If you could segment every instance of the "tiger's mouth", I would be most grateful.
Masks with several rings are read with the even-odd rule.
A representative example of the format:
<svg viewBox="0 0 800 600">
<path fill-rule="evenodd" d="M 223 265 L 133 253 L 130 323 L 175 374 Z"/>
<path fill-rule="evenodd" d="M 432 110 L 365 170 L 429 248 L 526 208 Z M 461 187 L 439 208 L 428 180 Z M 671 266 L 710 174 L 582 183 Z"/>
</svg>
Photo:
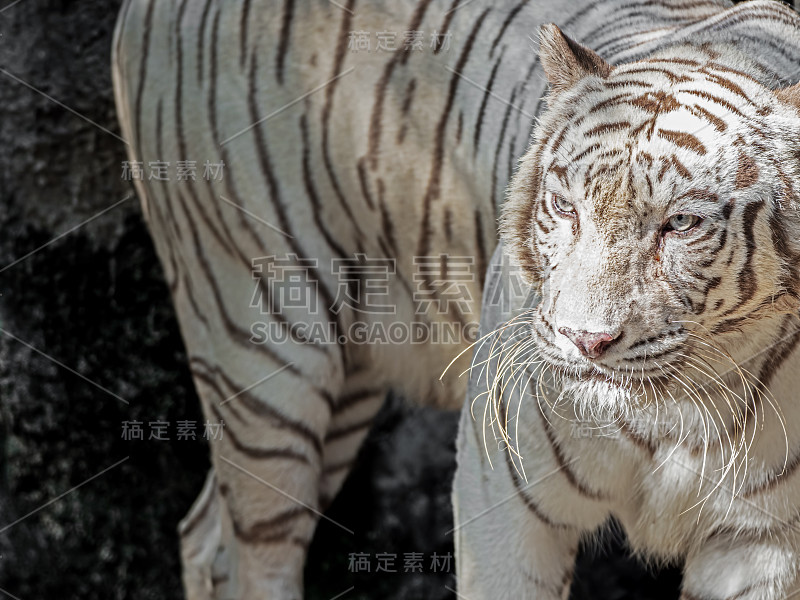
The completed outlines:
<svg viewBox="0 0 800 600">
<path fill-rule="evenodd" d="M 565 376 L 570 377 L 578 382 L 589 383 L 598 383 L 621 389 L 625 389 L 634 390 L 640 387 L 645 386 L 649 387 L 654 386 L 658 389 L 666 388 L 672 381 L 669 377 L 661 373 L 652 372 L 638 373 L 634 371 L 627 372 L 617 371 L 613 373 L 607 373 L 596 368 L 584 372 L 574 373 L 565 373 Z"/>
<path fill-rule="evenodd" d="M 591 383 L 600 384 L 620 390 L 633 391 L 644 388 L 662 391 L 674 386 L 674 377 L 669 377 L 668 370 L 676 368 L 671 363 L 657 363 L 652 360 L 626 361 L 620 366 L 613 366 L 584 359 L 579 362 L 571 362 L 565 359 L 560 349 L 534 325 L 531 330 L 539 346 L 540 356 L 563 380 L 579 383 Z"/>
<path fill-rule="evenodd" d="M 613 386 L 622 387 L 622 382 L 616 380 L 613 376 L 609 376 L 596 369 L 590 371 L 578 374 L 574 377 L 579 381 L 584 382 L 594 382 L 608 384 Z"/>
</svg>

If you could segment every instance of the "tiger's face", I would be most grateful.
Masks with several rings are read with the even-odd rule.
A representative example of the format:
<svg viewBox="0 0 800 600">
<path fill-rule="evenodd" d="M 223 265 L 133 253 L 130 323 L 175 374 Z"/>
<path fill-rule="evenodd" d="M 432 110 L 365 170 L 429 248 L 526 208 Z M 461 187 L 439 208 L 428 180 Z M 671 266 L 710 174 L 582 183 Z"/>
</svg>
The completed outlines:
<svg viewBox="0 0 800 600">
<path fill-rule="evenodd" d="M 544 360 L 572 377 L 619 381 L 664 378 L 703 343 L 725 347 L 751 333 L 766 318 L 797 309 L 800 292 L 800 221 L 796 201 L 800 156 L 800 115 L 793 105 L 800 94 L 793 87 L 776 93 L 761 85 L 745 59 L 734 68 L 715 48 L 687 45 L 649 59 L 612 68 L 597 55 L 564 36 L 554 25 L 543 27 L 540 56 L 551 87 L 546 113 L 511 185 L 501 227 L 504 245 L 542 295 L 532 326 Z"/>
</svg>

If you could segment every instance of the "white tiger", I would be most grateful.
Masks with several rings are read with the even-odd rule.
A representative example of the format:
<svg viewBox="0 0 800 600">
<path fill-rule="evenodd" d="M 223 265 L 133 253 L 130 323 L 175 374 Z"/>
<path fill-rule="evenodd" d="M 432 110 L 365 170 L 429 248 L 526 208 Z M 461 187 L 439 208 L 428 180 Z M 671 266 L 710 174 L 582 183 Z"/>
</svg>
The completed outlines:
<svg viewBox="0 0 800 600">
<path fill-rule="evenodd" d="M 782 87 L 800 76 L 800 20 L 791 10 L 773 2 L 751 2 L 674 30 L 613 57 L 614 66 L 551 25 L 541 29 L 540 57 L 551 88 L 532 143 L 510 185 L 501 223 L 502 246 L 493 260 L 504 272 L 490 271 L 484 296 L 482 328 L 486 337 L 476 354 L 469 395 L 477 421 L 467 408 L 462 415 L 454 496 L 459 593 L 466 598 L 568 598 L 577 543 L 613 516 L 623 525 L 633 550 L 652 562 L 685 561 L 682 600 L 783 599 L 800 593 L 800 209 L 800 85 Z M 516 291 L 523 287 L 537 294 L 525 304 Z M 518 297 L 513 309 L 491 300 Z"/>
<path fill-rule="evenodd" d="M 760 1 L 733 8 L 718 0 L 501 1 L 349 0 L 126 0 L 119 19 L 113 49 L 114 95 L 132 161 L 223 161 L 223 178 L 142 179 L 135 183 L 171 291 L 205 415 L 226 422 L 225 437 L 212 443 L 212 472 L 200 497 L 181 525 L 184 582 L 189 599 L 301 599 L 303 562 L 318 519 L 341 485 L 373 418 L 390 389 L 418 401 L 457 408 L 466 388 L 465 379 L 438 377 L 454 356 L 467 349 L 481 293 L 513 286 L 515 275 L 488 264 L 496 243 L 495 220 L 516 160 L 525 153 L 546 86 L 539 58 L 529 41 L 542 23 L 555 22 L 602 55 L 606 62 L 549 28 L 543 63 L 555 90 L 532 153 L 522 163 L 504 214 L 506 249 L 529 272 L 524 285 L 561 292 L 553 314 L 593 359 L 582 359 L 559 337 L 552 347 L 513 346 L 547 355 L 546 383 L 574 391 L 558 405 L 572 403 L 593 418 L 625 416 L 639 447 L 591 437 L 592 455 L 528 490 L 510 471 L 487 472 L 478 430 L 463 424 L 455 496 L 460 593 L 471 599 L 561 595 L 577 538 L 613 512 L 623 521 L 639 549 L 670 539 L 659 555 L 699 552 L 684 535 L 660 533 L 686 520 L 685 484 L 702 480 L 664 465 L 655 477 L 644 477 L 653 459 L 629 454 L 649 450 L 648 421 L 633 420 L 658 405 L 660 423 L 673 418 L 659 382 L 639 400 L 629 372 L 621 388 L 579 377 L 604 345 L 610 358 L 640 340 L 649 353 L 667 348 L 646 335 L 675 304 L 665 289 L 648 293 L 587 276 L 607 271 L 617 279 L 622 268 L 594 247 L 582 264 L 551 240 L 569 235 L 564 223 L 587 223 L 574 169 L 611 167 L 587 186 L 597 195 L 613 180 L 613 153 L 649 109 L 633 110 L 626 130 L 616 119 L 609 89 L 625 70 L 640 83 L 621 83 L 618 99 L 654 92 L 676 84 L 725 87 L 717 70 L 698 76 L 693 63 L 675 67 L 677 82 L 664 80 L 649 62 L 614 67 L 664 52 L 738 65 L 722 106 L 697 96 L 694 116 L 711 124 L 697 139 L 706 153 L 694 157 L 685 126 L 671 125 L 674 136 L 651 150 L 653 165 L 629 168 L 665 170 L 652 193 L 692 172 L 726 201 L 739 131 L 755 120 L 786 129 L 758 155 L 749 146 L 758 136 L 742 133 L 749 159 L 742 171 L 748 200 L 791 183 L 796 172 L 787 154 L 794 125 L 790 91 L 778 98 L 766 89 L 792 84 L 799 54 L 794 13 L 772 1 Z M 791 307 L 793 276 L 794 240 L 768 219 L 791 204 L 762 201 L 752 228 L 742 222 L 743 198 L 729 216 L 740 231 L 727 240 L 733 262 L 719 273 L 750 273 L 743 291 L 725 277 L 712 292 L 728 303 L 697 312 L 696 273 L 681 273 L 688 313 L 705 323 L 739 297 L 735 316 Z M 560 465 L 550 446 L 564 431 L 543 429 L 531 401 L 510 429 L 502 418 L 505 397 L 494 393 L 490 407 L 518 469 L 530 479 Z M 357 266 L 387 265 L 396 270 L 387 283 L 393 312 L 364 312 L 369 298 L 356 279 L 343 289 L 332 265 L 355 259 Z M 429 331 L 448 326 L 462 333 L 449 343 L 362 344 L 348 335 L 355 326 L 421 325 Z M 634 282 L 648 259 L 628 237 L 642 197 L 626 210 L 610 202 L 601 238 L 615 257 L 627 243 Z M 304 289 L 318 311 L 275 293 L 257 271 L 305 268 Z M 736 340 L 738 356 L 791 328 L 769 314 L 754 328 L 744 321 L 730 324 L 748 332 L 743 342 L 732 333 L 714 335 L 714 344 Z M 531 247 L 530 218 L 544 169 L 564 187 L 547 190 L 566 215 L 537 223 L 536 235 L 551 236 Z M 353 36 L 386 32 L 434 32 L 433 45 L 359 51 Z M 436 284 L 466 256 L 480 276 L 489 268 L 490 287 L 483 291 L 483 276 L 462 283 L 465 302 L 447 306 Z M 783 439 L 760 433 L 749 447 L 748 485 L 765 477 Z M 526 372 L 525 356 L 497 343 L 506 375 Z M 702 592 L 708 566 L 689 559 L 686 593 Z M 637 506 L 616 508 L 608 494 L 637 481 Z M 661 502 L 659 518 L 641 531 L 634 520 L 654 514 L 642 495 L 649 484 Z M 696 231 L 711 231 L 715 214 L 710 199 L 695 198 L 690 208 L 707 217 Z M 775 590 L 788 587 L 791 557 L 770 569 Z M 598 145 L 579 158 L 580 140 L 570 137 L 593 124 Z M 784 369 L 770 383 L 793 441 L 790 407 L 780 402 Z M 638 299 L 635 322 L 614 311 L 627 293 Z M 698 436 L 694 424 L 720 424 L 684 409 L 684 431 Z M 713 432 L 706 431 L 708 474 L 717 474 Z M 704 532 L 719 510 L 712 494 L 700 516 Z M 413 257 L 439 260 L 441 271 L 419 274 Z M 486 333 L 503 322 L 492 302 L 482 321 Z M 596 107 L 601 97 L 610 105 L 582 119 L 568 107 Z M 662 275 L 674 272 L 674 251 L 659 253 Z M 787 272 L 777 287 L 754 268 Z M 587 385 L 607 397 L 602 407 L 586 401 Z M 526 318 L 536 323 L 554 304 L 549 299 Z M 552 156 L 572 157 L 560 172 L 543 159 Z M 587 479 L 586 464 L 595 475 L 615 471 L 614 481 Z M 777 411 L 763 409 L 766 430 L 779 420 Z M 534 508 L 556 523 L 551 530 L 530 514 Z M 510 492 L 513 499 L 489 512 L 493 499 Z M 695 252 L 717 239 L 700 233 Z M 285 340 L 262 338 L 259 323 Z M 665 197 L 659 195 L 650 208 L 664 212 Z M 561 141 L 547 131 L 568 124 Z M 330 341 L 315 338 L 312 331 L 333 331 Z M 675 453 L 700 442 L 689 436 Z M 612 326 L 625 327 L 614 346 Z M 677 48 L 686 40 L 709 48 Z M 769 506 L 783 516 L 792 505 Z M 662 492 L 669 472 L 673 495 Z M 736 461 L 737 486 L 746 477 Z M 420 311 L 419 291 L 429 300 Z M 520 420 L 534 429 L 516 431 Z"/>
</svg>

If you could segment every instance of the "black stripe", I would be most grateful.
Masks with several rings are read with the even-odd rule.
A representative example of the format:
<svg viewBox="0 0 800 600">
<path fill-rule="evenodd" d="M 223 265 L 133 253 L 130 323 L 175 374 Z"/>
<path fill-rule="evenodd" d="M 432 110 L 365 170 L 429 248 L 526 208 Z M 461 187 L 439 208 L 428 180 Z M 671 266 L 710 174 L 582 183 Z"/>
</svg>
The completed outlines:
<svg viewBox="0 0 800 600">
<path fill-rule="evenodd" d="M 225 164 L 230 165 L 230 157 L 226 146 L 222 145 L 218 127 L 216 106 L 217 100 L 218 43 L 219 21 L 220 14 L 218 10 L 215 15 L 212 27 L 210 66 L 210 80 L 207 103 L 207 109 L 210 128 L 214 146 L 221 149 L 222 159 Z M 262 296 L 267 299 L 267 305 L 270 309 L 271 316 L 276 319 L 295 342 L 309 344 L 309 340 L 298 334 L 298 324 L 291 324 L 275 304 L 270 291 L 263 278 L 259 278 L 258 283 Z M 248 271 L 252 271 L 252 257 L 245 254 L 236 243 L 237 238 L 229 229 L 221 212 L 220 202 L 216 200 L 216 192 L 211 181 L 206 180 L 209 195 L 216 214 L 216 221 L 220 224 L 228 239 L 233 249 L 237 252 L 242 263 Z M 249 220 L 242 212 L 236 210 L 240 231 L 247 232 L 258 248 L 262 248 L 262 255 L 268 254 L 256 233 L 253 229 Z M 242 205 L 235 187 L 235 179 L 231 177 L 225 177 L 224 182 L 228 196 L 233 200 L 235 204 Z M 326 349 L 319 345 L 308 346 L 324 353 Z M 198 207 L 201 213 L 205 216 L 204 212 Z"/>
<path fill-rule="evenodd" d="M 265 355 L 276 363 L 283 365 L 290 362 L 282 358 L 268 346 L 263 344 L 253 344 L 250 340 L 250 331 L 239 328 L 227 311 L 218 280 L 205 253 L 204 246 L 201 242 L 199 232 L 190 213 L 182 200 L 182 196 L 178 193 L 178 198 L 183 208 L 190 230 L 195 251 L 200 267 L 200 273 L 204 275 L 212 293 L 212 297 L 217 307 L 214 313 L 220 317 L 230 340 L 251 350 L 255 350 Z M 291 365 L 286 369 L 296 374 L 301 373 L 295 365 Z"/>
<path fill-rule="evenodd" d="M 296 505 L 269 519 L 255 522 L 246 529 L 241 524 L 234 504 L 230 512 L 234 533 L 237 539 L 248 544 L 271 544 L 288 542 L 290 535 L 296 528 L 291 525 L 298 517 L 311 514 L 310 510 L 304 506 Z"/>
<path fill-rule="evenodd" d="M 348 459 L 342 462 L 328 465 L 324 465 L 322 472 L 323 476 L 330 476 L 335 473 L 348 469 L 355 463 L 355 459 Z"/>
<path fill-rule="evenodd" d="M 411 79 L 407 87 L 401 108 L 402 123 L 397 135 L 397 143 L 402 144 L 407 133 L 409 122 L 408 117 L 413 100 L 416 87 L 416 79 Z M 360 168 L 363 168 L 362 164 L 364 160 L 363 158 L 359 160 Z"/>
<path fill-rule="evenodd" d="M 174 113 L 179 159 L 184 160 L 188 159 L 187 147 L 184 130 L 183 119 L 183 92 L 184 80 L 182 21 L 184 14 L 180 13 L 176 22 L 176 43 L 177 69 L 175 86 Z M 227 239 L 218 231 L 215 221 L 210 218 L 202 208 L 194 181 L 186 180 L 180 185 L 189 189 L 189 196 L 202 219 L 205 226 L 229 256 L 235 257 L 235 253 L 229 241 L 230 234 Z M 162 129 L 159 124 L 157 128 L 159 135 Z M 218 212 L 218 221 L 224 222 Z M 182 10 L 189 2 L 181 6 Z"/>
<path fill-rule="evenodd" d="M 499 158 L 502 147 L 502 143 L 505 136 L 513 106 L 519 89 L 518 85 L 515 85 L 508 103 L 501 126 L 499 137 L 495 139 L 496 149 L 492 171 L 491 200 L 491 205 L 496 211 L 498 206 L 497 199 L 497 189 L 498 175 L 497 170 L 499 162 Z"/>
<path fill-rule="evenodd" d="M 168 201 L 164 203 L 169 214 L 165 215 L 162 211 L 162 206 L 156 194 L 151 181 L 147 180 L 143 182 L 145 188 L 151 228 L 155 229 L 157 222 L 167 235 L 173 235 L 178 239 L 182 239 L 182 233 L 177 221 L 174 217 L 172 207 Z M 169 273 L 166 273 L 168 286 L 174 298 L 177 292 L 181 274 L 186 282 L 186 269 L 181 272 L 178 263 L 178 257 L 185 266 L 184 258 L 177 254 L 172 244 L 166 244 L 173 279 L 169 280 Z M 158 100 L 156 114 L 156 151 L 157 155 L 163 155 L 163 130 L 161 126 L 163 114 L 161 99 Z M 204 314 L 200 319 L 207 324 Z"/>
<path fill-rule="evenodd" d="M 190 270 L 185 264 L 185 259 L 183 258 L 185 268 L 180 271 L 182 281 L 184 286 L 185 294 L 194 313 L 197 319 L 204 325 L 206 329 L 210 329 L 211 325 L 204 311 L 200 308 L 195 291 L 195 278 L 190 276 Z M 182 197 L 182 192 L 179 191 L 176 196 L 184 212 L 188 214 L 188 210 Z M 173 244 L 168 244 L 170 255 L 173 256 Z M 167 205 L 171 207 L 171 204 L 168 200 Z M 187 214 L 187 221 L 190 218 Z"/>
<path fill-rule="evenodd" d="M 304 186 L 312 206 L 312 213 L 315 225 L 337 257 L 343 258 L 349 254 L 346 251 L 338 242 L 328 229 L 323 218 L 323 207 L 314 185 L 310 157 L 310 151 L 308 131 L 306 119 L 306 115 L 304 113 L 300 118 L 302 165 Z"/>
<path fill-rule="evenodd" d="M 281 27 L 277 56 L 276 57 L 276 71 L 278 83 L 282 85 L 284 81 L 284 70 L 286 58 L 289 48 L 292 21 L 294 12 L 294 0 L 284 0 L 283 19 Z"/>
<path fill-rule="evenodd" d="M 294 235 L 281 195 L 278 181 L 273 171 L 271 159 L 264 130 L 263 123 L 253 128 L 253 135 L 259 164 L 269 192 L 272 205 L 277 213 L 279 228 L 293 236 L 286 240 L 292 251 L 302 258 L 309 256 L 301 246 Z M 309 275 L 313 275 L 312 279 L 318 284 L 318 291 L 329 317 L 329 322 L 335 325 L 337 338 L 341 325 L 336 314 L 333 310 L 335 298 L 326 285 L 317 268 L 308 267 Z M 258 121 L 258 100 L 257 95 L 259 88 L 256 76 L 258 65 L 258 53 L 254 51 L 251 60 L 247 101 L 251 118 L 254 123 Z"/>
<path fill-rule="evenodd" d="M 440 180 L 444 157 L 444 146 L 446 139 L 446 128 L 453 106 L 457 89 L 461 78 L 461 74 L 468 60 L 478 33 L 491 9 L 487 8 L 476 19 L 455 67 L 455 72 L 450 80 L 448 96 L 434 136 L 434 146 L 430 176 L 426 193 L 423 202 L 420 236 L 417 252 L 417 256 L 424 256 L 428 255 L 431 230 L 430 221 L 431 205 L 434 200 L 439 198 L 440 192 Z"/>
<path fill-rule="evenodd" d="M 371 169 L 375 170 L 378 165 L 380 144 L 381 140 L 384 103 L 388 86 L 395 68 L 399 64 L 405 64 L 410 52 L 398 52 L 393 54 L 385 65 L 384 70 L 375 88 L 375 100 L 370 119 L 368 138 L 368 153 Z M 417 6 L 412 16 L 411 21 L 406 31 L 417 31 L 432 0 L 422 0 Z M 347 37 L 346 29 L 341 35 Z"/>
<path fill-rule="evenodd" d="M 325 100 L 322 110 L 322 137 L 321 141 L 323 162 L 336 198 L 355 230 L 357 239 L 363 239 L 364 235 L 343 193 L 336 174 L 334 170 L 329 148 L 330 134 L 329 128 L 335 92 L 338 86 L 338 79 L 333 79 L 325 90 Z M 340 75 L 347 49 L 352 16 L 355 0 L 349 0 L 346 6 L 339 35 L 331 78 L 335 78 Z"/>
<path fill-rule="evenodd" d="M 480 210 L 476 209 L 474 213 L 474 221 L 477 256 L 477 275 L 481 290 L 483 290 L 487 267 L 487 253 L 486 246 L 483 235 L 483 220 Z"/>
<path fill-rule="evenodd" d="M 143 121 L 142 108 L 142 103 L 143 95 L 147 73 L 147 66 L 149 54 L 153 12 L 155 4 L 155 0 L 150 0 L 146 12 L 144 28 L 144 37 L 139 64 L 139 76 L 134 111 L 136 121 L 135 146 L 141 152 L 141 126 Z"/>
<path fill-rule="evenodd" d="M 449 9 L 445 14 L 445 18 L 442 25 L 439 29 L 439 35 L 443 37 L 447 34 L 451 22 L 455 12 L 462 0 L 453 0 Z M 434 54 L 438 54 L 444 46 L 445 42 L 438 39 L 436 41 L 436 46 L 434 50 Z"/>
<path fill-rule="evenodd" d="M 230 390 L 224 389 L 213 374 L 213 370 L 208 362 L 204 359 L 198 356 L 189 356 L 189 364 L 193 377 L 200 380 L 205 385 L 220 399 L 221 403 L 228 399 L 231 395 Z M 228 409 L 231 415 L 240 423 L 247 424 L 242 415 L 227 402 Z M 203 396 L 204 399 L 208 400 L 209 404 L 213 403 L 213 399 Z"/>
<path fill-rule="evenodd" d="M 494 40 L 490 50 L 490 57 L 493 56 L 495 50 L 513 20 L 530 0 L 523 0 L 519 4 L 512 9 L 503 23 L 500 30 Z"/>
<path fill-rule="evenodd" d="M 607 499 L 606 495 L 598 491 L 593 490 L 587 487 L 576 475 L 569 467 L 570 461 L 567 460 L 551 426 L 549 420 L 539 411 L 542 421 L 542 425 L 560 470 L 570 484 L 578 493 L 587 498 L 594 500 L 603 500 Z"/>
<path fill-rule="evenodd" d="M 248 18 L 251 4 L 251 0 L 243 0 L 243 2 L 239 26 L 240 50 L 240 67 L 244 68 L 245 63 L 248 52 L 247 43 L 248 45 L 249 22 Z"/>
<path fill-rule="evenodd" d="M 568 529 L 572 527 L 569 524 L 557 522 L 544 513 L 538 505 L 525 491 L 524 486 L 516 469 L 512 462 L 510 452 L 504 452 L 506 464 L 515 489 L 520 499 L 536 518 L 543 524 L 554 529 Z"/>
<path fill-rule="evenodd" d="M 200 34 L 200 38 L 196 48 L 197 74 L 198 83 L 203 81 L 203 71 L 205 51 L 204 51 L 207 46 L 205 41 L 206 31 L 206 25 L 209 12 L 213 0 L 207 0 L 204 6 L 201 17 L 198 29 Z"/>
<path fill-rule="evenodd" d="M 329 444 L 342 438 L 347 437 L 353 434 L 361 432 L 366 433 L 364 430 L 370 427 L 374 421 L 374 415 L 361 421 L 339 428 L 329 430 L 325 437 L 325 445 Z"/>
<path fill-rule="evenodd" d="M 300 462 L 310 466 L 311 463 L 306 455 L 288 448 L 267 448 L 252 446 L 247 444 L 239 439 L 237 435 L 238 427 L 229 427 L 224 430 L 224 440 L 229 441 L 235 450 L 253 460 L 280 459 Z M 219 422 L 224 421 L 223 416 L 216 405 L 213 403 L 209 403 L 209 407 L 213 414 L 215 419 Z M 197 372 L 195 374 L 200 380 L 208 376 Z"/>
<path fill-rule="evenodd" d="M 476 156 L 478 151 L 480 141 L 480 137 L 487 104 L 493 87 L 497 72 L 505 52 L 505 48 L 504 48 L 494 65 L 491 72 L 489 80 L 485 88 L 483 98 L 480 106 L 473 139 L 473 155 Z"/>
<path fill-rule="evenodd" d="M 369 187 L 365 163 L 365 160 L 362 156 L 357 163 L 357 171 L 362 194 L 366 203 L 371 210 L 375 210 L 375 204 L 372 198 Z M 399 139 L 397 143 L 401 143 Z"/>
<path fill-rule="evenodd" d="M 374 398 L 377 396 L 385 396 L 386 392 L 383 390 L 372 388 L 368 388 L 368 389 L 351 392 L 340 397 L 336 401 L 334 414 L 338 414 L 363 402 Z"/>
<path fill-rule="evenodd" d="M 391 252 L 387 252 L 387 257 L 395 257 L 399 255 L 398 248 L 395 236 L 395 231 L 391 216 L 384 199 L 384 188 L 383 179 L 378 179 L 378 202 L 381 215 L 381 223 L 382 233 L 385 238 Z"/>
<path fill-rule="evenodd" d="M 215 146 L 220 147 L 216 116 L 216 104 L 217 100 L 216 95 L 216 91 L 218 64 L 218 43 L 219 33 L 220 11 L 216 10 L 212 24 L 211 32 L 210 55 L 210 65 L 209 69 L 210 73 L 207 106 L 211 124 L 213 137 L 215 141 Z"/>
<path fill-rule="evenodd" d="M 789 236 L 776 212 L 773 210 L 770 216 L 769 221 L 773 246 L 778 254 L 782 259 L 782 265 L 784 272 L 781 277 L 781 286 L 792 296 L 797 297 L 800 293 L 800 274 L 798 271 L 798 257 L 791 249 L 789 241 Z"/>
<path fill-rule="evenodd" d="M 508 171 L 508 177 L 509 181 L 513 176 L 514 172 L 514 161 L 516 154 L 515 150 L 517 135 L 513 134 L 509 142 L 508 147 L 508 163 L 507 167 Z"/>
<path fill-rule="evenodd" d="M 736 305 L 726 311 L 722 316 L 728 316 L 737 310 L 753 298 L 757 287 L 757 280 L 755 272 L 753 268 L 753 257 L 757 248 L 754 231 L 758 214 L 767 204 L 761 199 L 760 201 L 752 202 L 745 207 L 742 217 L 742 224 L 745 238 L 746 254 L 745 261 L 739 273 L 738 280 L 740 295 L 739 299 Z"/>
<path fill-rule="evenodd" d="M 322 456 L 323 445 L 321 437 L 303 421 L 294 419 L 285 415 L 275 408 L 269 405 L 269 401 L 256 396 L 249 390 L 243 389 L 247 386 L 240 386 L 228 376 L 222 368 L 217 365 L 211 365 L 200 357 L 193 357 L 190 361 L 191 365 L 200 364 L 205 371 L 222 381 L 224 385 L 236 394 L 236 398 L 230 401 L 242 406 L 254 414 L 272 421 L 272 425 L 279 429 L 289 429 L 300 438 L 306 440 L 316 451 L 318 456 Z M 318 396 L 322 396 L 323 392 L 313 389 L 313 393 Z M 302 375 L 294 371 L 295 375 L 302 377 Z M 286 372 L 293 370 L 290 366 Z M 199 372 L 193 369 L 194 374 Z"/>
</svg>

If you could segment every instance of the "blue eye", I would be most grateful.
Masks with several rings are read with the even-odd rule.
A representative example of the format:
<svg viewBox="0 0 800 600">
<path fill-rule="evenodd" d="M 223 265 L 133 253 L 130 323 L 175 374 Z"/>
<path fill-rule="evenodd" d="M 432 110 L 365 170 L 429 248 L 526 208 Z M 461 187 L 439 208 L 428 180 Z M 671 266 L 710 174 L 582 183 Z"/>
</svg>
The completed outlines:
<svg viewBox="0 0 800 600">
<path fill-rule="evenodd" d="M 571 214 L 575 213 L 575 207 L 572 203 L 567 200 L 562 196 L 557 194 L 552 194 L 552 200 L 553 204 L 557 211 L 567 214 Z"/>
<path fill-rule="evenodd" d="M 677 214 L 672 216 L 668 221 L 667 230 L 670 230 L 678 232 L 687 232 L 697 225 L 702 219 L 698 215 L 687 214 Z"/>
</svg>

